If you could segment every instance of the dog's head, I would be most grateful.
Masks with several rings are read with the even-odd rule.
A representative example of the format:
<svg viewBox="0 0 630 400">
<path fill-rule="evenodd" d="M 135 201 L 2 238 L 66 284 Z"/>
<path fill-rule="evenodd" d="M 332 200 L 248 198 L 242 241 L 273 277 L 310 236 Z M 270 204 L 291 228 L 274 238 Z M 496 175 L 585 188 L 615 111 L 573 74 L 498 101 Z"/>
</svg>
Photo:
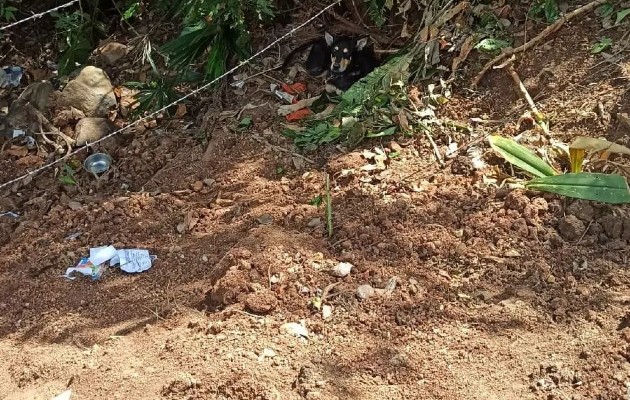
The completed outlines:
<svg viewBox="0 0 630 400">
<path fill-rule="evenodd" d="M 335 38 L 327 32 L 325 32 L 325 39 L 327 44 L 331 51 L 331 71 L 335 73 L 343 73 L 349 66 L 356 51 L 360 51 L 367 45 L 368 39 L 364 38 L 357 40 L 346 38 Z"/>
</svg>

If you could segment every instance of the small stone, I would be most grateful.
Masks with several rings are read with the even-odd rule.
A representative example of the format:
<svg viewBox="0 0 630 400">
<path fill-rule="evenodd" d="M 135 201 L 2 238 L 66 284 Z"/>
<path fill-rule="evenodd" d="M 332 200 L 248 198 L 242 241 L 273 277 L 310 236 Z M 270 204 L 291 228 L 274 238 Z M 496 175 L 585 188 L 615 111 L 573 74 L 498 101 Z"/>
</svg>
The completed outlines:
<svg viewBox="0 0 630 400">
<path fill-rule="evenodd" d="M 558 231 L 563 238 L 567 240 L 574 240 L 579 239 L 585 230 L 585 226 L 583 222 L 574 215 L 568 215 L 560 220 L 558 227 Z"/>
<path fill-rule="evenodd" d="M 119 62 L 122 58 L 126 56 L 130 49 L 126 45 L 116 42 L 109 42 L 98 49 L 101 61 L 110 66 L 114 65 Z"/>
<path fill-rule="evenodd" d="M 76 211 L 82 209 L 83 207 L 80 202 L 74 201 L 70 201 L 68 204 L 68 206 L 71 210 Z"/>
<path fill-rule="evenodd" d="M 599 219 L 598 223 L 599 222 L 602 226 L 607 236 L 612 239 L 616 239 L 621 237 L 624 222 L 623 218 L 615 215 L 606 215 Z"/>
<path fill-rule="evenodd" d="M 83 146 L 101 139 L 114 131 L 114 125 L 107 118 L 87 117 L 80 120 L 75 127 L 76 135 L 76 146 Z"/>
<path fill-rule="evenodd" d="M 204 262 L 208 262 L 209 260 L 208 256 L 206 255 L 202 255 L 202 261 Z"/>
<path fill-rule="evenodd" d="M 312 218 L 308 223 L 308 227 L 310 228 L 314 228 L 321 225 L 322 223 L 321 218 Z"/>
<path fill-rule="evenodd" d="M 273 218 L 271 215 L 267 214 L 264 214 L 257 218 L 257 221 L 262 225 L 269 225 L 273 223 Z"/>
<path fill-rule="evenodd" d="M 508 249 L 504 254 L 505 257 L 521 257 L 521 253 L 514 249 Z"/>
<path fill-rule="evenodd" d="M 332 306 L 328 305 L 324 305 L 322 308 L 322 317 L 325 321 L 326 320 L 331 317 L 332 313 Z"/>
<path fill-rule="evenodd" d="M 252 312 L 256 314 L 266 314 L 270 312 L 277 307 L 278 301 L 274 293 L 269 290 L 258 291 L 260 292 L 251 293 L 246 297 L 245 303 L 246 307 Z"/>
<path fill-rule="evenodd" d="M 589 201 L 581 200 L 577 200 L 572 203 L 566 208 L 566 213 L 575 216 L 582 221 L 589 222 L 593 219 L 594 215 L 594 209 Z"/>
<path fill-rule="evenodd" d="M 309 334 L 308 329 L 303 325 L 299 323 L 292 322 L 281 325 L 280 330 L 285 333 L 298 337 L 308 338 Z"/>
<path fill-rule="evenodd" d="M 350 274 L 351 271 L 353 267 L 353 265 L 349 263 L 345 262 L 341 262 L 335 266 L 331 271 L 331 274 L 336 277 L 342 278 L 345 277 Z"/>
<path fill-rule="evenodd" d="M 372 286 L 368 284 L 363 284 L 365 285 L 360 285 L 357 289 L 356 294 L 359 299 L 363 300 L 367 299 L 375 294 L 375 290 Z"/>
<path fill-rule="evenodd" d="M 392 141 L 389 143 L 389 147 L 393 152 L 400 153 L 402 152 L 402 147 L 396 141 Z"/>
<path fill-rule="evenodd" d="M 192 186 L 193 190 L 196 192 L 200 191 L 203 187 L 203 182 L 201 181 L 196 181 Z"/>
<path fill-rule="evenodd" d="M 260 354 L 258 357 L 258 360 L 261 361 L 265 359 L 266 358 L 272 358 L 276 357 L 277 354 L 276 353 L 273 349 L 269 348 L 265 348 Z"/>
<path fill-rule="evenodd" d="M 209 178 L 205 179 L 204 178 L 203 182 L 206 186 L 210 186 L 214 184 L 215 183 L 215 179 Z"/>
</svg>

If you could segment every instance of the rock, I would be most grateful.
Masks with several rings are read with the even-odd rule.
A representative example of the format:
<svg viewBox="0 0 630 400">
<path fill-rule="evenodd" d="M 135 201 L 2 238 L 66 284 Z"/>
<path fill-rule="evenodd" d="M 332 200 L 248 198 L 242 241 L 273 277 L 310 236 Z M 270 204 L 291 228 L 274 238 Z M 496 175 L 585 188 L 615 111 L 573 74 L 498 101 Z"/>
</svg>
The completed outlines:
<svg viewBox="0 0 630 400">
<path fill-rule="evenodd" d="M 114 128 L 113 124 L 108 119 L 104 118 L 87 117 L 80 120 L 76 126 L 76 146 L 84 146 L 85 144 L 92 143 L 100 139 L 113 132 Z"/>
<path fill-rule="evenodd" d="M 203 182 L 201 181 L 196 181 L 192 186 L 193 190 L 196 192 L 200 191 L 203 187 Z"/>
<path fill-rule="evenodd" d="M 264 214 L 257 218 L 257 221 L 262 225 L 269 225 L 273 223 L 273 218 L 271 215 L 267 214 Z"/>
<path fill-rule="evenodd" d="M 310 228 L 313 228 L 321 225 L 322 223 L 321 218 L 314 218 L 309 221 L 307 226 Z"/>
<path fill-rule="evenodd" d="M 535 225 L 539 222 L 539 218 L 541 214 L 549 210 L 549 206 L 546 200 L 541 197 L 537 197 L 532 200 L 529 204 L 525 206 L 524 211 L 524 215 L 526 219 L 530 224 Z"/>
<path fill-rule="evenodd" d="M 76 201 L 70 201 L 68 204 L 68 206 L 71 210 L 75 211 L 79 210 L 83 208 L 82 204 Z"/>
<path fill-rule="evenodd" d="M 52 121 L 55 126 L 59 128 L 65 127 L 71 124 L 71 122 L 78 121 L 86 117 L 82 111 L 75 108 L 71 107 L 68 109 L 61 110 L 56 112 L 54 116 Z"/>
<path fill-rule="evenodd" d="M 345 262 L 341 262 L 338 264 L 330 271 L 333 276 L 342 278 L 350 274 L 351 271 L 353 267 L 353 265 L 349 263 Z"/>
<path fill-rule="evenodd" d="M 525 218 L 519 218 L 515 220 L 514 220 L 511 227 L 513 231 L 519 235 L 519 236 L 526 237 L 528 236 L 529 228 L 528 230 L 527 222 Z"/>
<path fill-rule="evenodd" d="M 396 141 L 392 141 L 389 143 L 389 147 L 393 152 L 400 153 L 402 152 L 402 147 Z"/>
<path fill-rule="evenodd" d="M 285 333 L 287 333 L 293 336 L 299 337 L 308 338 L 309 334 L 308 330 L 303 324 L 291 322 L 281 325 L 280 330 Z"/>
<path fill-rule="evenodd" d="M 37 109 L 43 113 L 47 112 L 50 101 L 50 96 L 54 91 L 53 85 L 49 82 L 34 82 L 25 88 L 18 98 L 29 102 Z"/>
<path fill-rule="evenodd" d="M 247 296 L 245 300 L 245 304 L 247 308 L 253 313 L 258 314 L 264 314 L 268 313 L 272 311 L 277 307 L 278 301 L 274 293 L 269 290 L 264 290 L 258 292 L 252 293 Z"/>
<path fill-rule="evenodd" d="M 623 221 L 623 230 L 622 239 L 626 240 L 630 240 L 630 218 L 624 218 Z"/>
<path fill-rule="evenodd" d="M 117 42 L 110 42 L 98 48 L 100 60 L 107 65 L 112 66 L 114 65 L 124 57 L 128 54 L 129 50 L 128 46 Z"/>
<path fill-rule="evenodd" d="M 559 234 L 566 240 L 574 240 L 579 239 L 584 232 L 585 226 L 583 222 L 574 215 L 568 215 L 560 220 L 558 227 Z"/>
<path fill-rule="evenodd" d="M 331 317 L 332 313 L 332 306 L 328 305 L 324 305 L 322 308 L 322 317 L 325 321 L 326 320 Z"/>
<path fill-rule="evenodd" d="M 524 212 L 525 208 L 530 202 L 529 198 L 525 195 L 522 191 L 514 190 L 507 195 L 505 199 L 505 206 L 509 209 L 515 210 L 519 212 Z"/>
<path fill-rule="evenodd" d="M 606 215 L 600 218 L 598 222 L 602 225 L 604 231 L 609 238 L 615 239 L 620 238 L 622 233 L 624 221 L 622 217 L 617 216 L 613 215 Z"/>
<path fill-rule="evenodd" d="M 375 294 L 375 290 L 372 286 L 368 284 L 363 284 L 365 285 L 360 285 L 357 289 L 356 294 L 359 299 L 363 300 L 367 299 Z"/>
<path fill-rule="evenodd" d="M 85 66 L 77 77 L 68 83 L 59 97 L 59 106 L 72 106 L 84 112 L 87 116 L 94 117 L 106 117 L 110 109 L 116 105 L 116 98 L 110 80 L 103 70 L 92 66 Z"/>
<path fill-rule="evenodd" d="M 579 219 L 583 221 L 588 222 L 592 220 L 594 216 L 595 211 L 590 202 L 582 200 L 577 200 L 572 203 L 565 209 L 567 214 L 576 216 Z"/>
</svg>

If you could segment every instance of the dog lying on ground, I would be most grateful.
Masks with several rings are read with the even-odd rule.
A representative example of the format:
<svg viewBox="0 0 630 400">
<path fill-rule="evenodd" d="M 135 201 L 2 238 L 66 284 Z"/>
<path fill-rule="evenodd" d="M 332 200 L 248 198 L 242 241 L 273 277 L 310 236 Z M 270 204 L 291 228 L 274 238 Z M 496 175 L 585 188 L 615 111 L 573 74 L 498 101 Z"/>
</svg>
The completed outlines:
<svg viewBox="0 0 630 400">
<path fill-rule="evenodd" d="M 310 47 L 310 51 L 304 66 L 305 71 L 310 75 L 316 77 L 326 77 L 326 92 L 339 94 L 348 89 L 356 82 L 374 70 L 379 64 L 373 49 L 369 46 L 367 38 L 356 39 L 345 36 L 334 37 L 326 31 L 323 37 L 317 38 L 302 44 L 289 53 L 282 64 L 278 69 L 283 69 L 288 66 L 296 54 Z"/>
</svg>

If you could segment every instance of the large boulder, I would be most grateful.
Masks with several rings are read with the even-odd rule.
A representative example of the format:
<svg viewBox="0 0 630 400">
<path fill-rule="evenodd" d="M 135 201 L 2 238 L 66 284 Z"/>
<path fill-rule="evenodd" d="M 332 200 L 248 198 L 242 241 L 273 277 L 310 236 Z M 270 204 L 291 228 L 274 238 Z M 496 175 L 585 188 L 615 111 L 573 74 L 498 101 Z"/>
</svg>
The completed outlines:
<svg viewBox="0 0 630 400">
<path fill-rule="evenodd" d="M 75 79 L 69 82 L 60 95 L 59 102 L 59 106 L 72 106 L 84 112 L 86 116 L 93 117 L 107 117 L 108 112 L 111 108 L 116 106 L 116 99 L 111 82 L 104 71 L 94 66 L 86 66 Z"/>
</svg>

